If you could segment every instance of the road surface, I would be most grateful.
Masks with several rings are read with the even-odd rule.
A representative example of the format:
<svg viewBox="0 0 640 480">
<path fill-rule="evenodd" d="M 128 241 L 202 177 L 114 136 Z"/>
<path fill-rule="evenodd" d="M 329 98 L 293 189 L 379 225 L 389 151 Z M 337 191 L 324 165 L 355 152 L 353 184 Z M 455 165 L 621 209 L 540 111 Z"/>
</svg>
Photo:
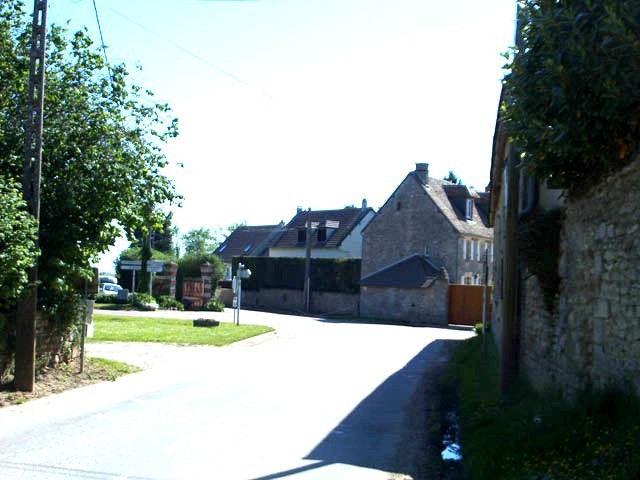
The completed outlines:
<svg viewBox="0 0 640 480">
<path fill-rule="evenodd" d="M 443 362 L 450 342 L 470 337 L 470 331 L 344 322 L 242 311 L 241 322 L 273 325 L 277 332 L 227 347 L 172 347 L 147 354 L 142 347 L 90 344 L 89 353 L 96 356 L 110 356 L 145 364 L 148 370 L 108 382 L 0 410 L 0 479 L 72 479 L 165 480 L 176 479 L 267 480 L 276 479 L 387 480 L 411 473 L 411 467 L 402 464 L 400 452 L 413 447 L 405 442 L 415 434 L 406 416 L 419 381 L 431 364 Z M 216 317 L 231 322 L 230 311 Z"/>
</svg>

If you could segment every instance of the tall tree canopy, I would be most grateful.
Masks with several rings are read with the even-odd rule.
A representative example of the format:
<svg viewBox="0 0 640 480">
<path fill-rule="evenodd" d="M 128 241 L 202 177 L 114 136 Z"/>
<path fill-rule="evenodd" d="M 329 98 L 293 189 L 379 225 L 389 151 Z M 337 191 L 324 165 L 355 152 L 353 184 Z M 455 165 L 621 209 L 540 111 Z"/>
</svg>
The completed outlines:
<svg viewBox="0 0 640 480">
<path fill-rule="evenodd" d="M 69 288 L 72 279 L 87 269 L 91 260 L 115 242 L 122 230 L 132 238 L 135 231 L 157 225 L 162 228 L 163 219 L 157 206 L 178 200 L 172 181 L 161 173 L 168 162 L 162 152 L 162 144 L 177 134 L 177 122 L 167 105 L 154 101 L 152 92 L 131 83 L 124 65 L 107 66 L 86 32 L 81 31 L 71 35 L 62 28 L 53 26 L 48 35 L 45 86 L 45 100 L 40 225 L 39 239 L 41 252 L 40 263 L 41 296 L 44 307 L 52 307 Z M 30 20 L 20 0 L 3 0 L 0 4 L 0 170 L 9 181 L 20 181 L 22 176 L 29 59 Z"/>
<path fill-rule="evenodd" d="M 196 255 L 209 254 L 213 252 L 217 246 L 215 238 L 210 229 L 204 228 L 200 228 L 196 229 L 192 229 L 185 233 L 182 238 L 185 255 Z"/>
</svg>

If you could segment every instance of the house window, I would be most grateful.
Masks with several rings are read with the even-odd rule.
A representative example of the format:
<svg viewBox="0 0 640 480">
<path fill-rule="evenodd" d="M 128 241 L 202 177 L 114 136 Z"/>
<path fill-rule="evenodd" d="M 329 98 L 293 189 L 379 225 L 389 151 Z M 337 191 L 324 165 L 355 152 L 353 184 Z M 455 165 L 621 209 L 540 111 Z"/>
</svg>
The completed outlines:
<svg viewBox="0 0 640 480">
<path fill-rule="evenodd" d="M 317 238 L 318 242 L 323 242 L 327 240 L 327 229 L 325 228 L 319 228 L 317 232 Z"/>
<path fill-rule="evenodd" d="M 480 244 L 479 240 L 474 240 L 474 244 L 476 261 L 481 261 L 481 253 Z"/>
<path fill-rule="evenodd" d="M 471 220 L 473 215 L 473 200 L 471 199 L 467 199 L 466 202 L 466 219 Z"/>
<path fill-rule="evenodd" d="M 253 245 L 254 244 L 250 243 L 243 249 L 243 253 L 248 253 L 251 249 Z"/>
<path fill-rule="evenodd" d="M 225 245 L 224 243 L 221 247 L 220 245 L 219 252 L 220 253 L 222 253 L 227 247 L 226 243 Z"/>
<path fill-rule="evenodd" d="M 306 241 L 306 229 L 299 229 L 298 232 L 297 242 L 300 243 L 305 243 Z"/>
<path fill-rule="evenodd" d="M 466 238 L 465 242 L 464 255 L 464 259 L 467 260 L 471 260 L 473 257 L 473 244 L 471 240 Z"/>
<path fill-rule="evenodd" d="M 462 281 L 461 283 L 465 285 L 472 285 L 472 277 L 470 273 L 468 272 L 462 277 Z"/>
</svg>

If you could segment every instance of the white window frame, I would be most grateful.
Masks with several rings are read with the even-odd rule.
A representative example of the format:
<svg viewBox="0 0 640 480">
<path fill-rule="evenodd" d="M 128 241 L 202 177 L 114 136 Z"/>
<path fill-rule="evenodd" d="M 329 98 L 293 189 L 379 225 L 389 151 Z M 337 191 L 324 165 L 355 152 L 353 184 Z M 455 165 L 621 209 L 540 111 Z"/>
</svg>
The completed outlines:
<svg viewBox="0 0 640 480">
<path fill-rule="evenodd" d="M 469 198 L 467 199 L 466 200 L 466 219 L 470 221 L 473 217 L 473 200 Z"/>
</svg>

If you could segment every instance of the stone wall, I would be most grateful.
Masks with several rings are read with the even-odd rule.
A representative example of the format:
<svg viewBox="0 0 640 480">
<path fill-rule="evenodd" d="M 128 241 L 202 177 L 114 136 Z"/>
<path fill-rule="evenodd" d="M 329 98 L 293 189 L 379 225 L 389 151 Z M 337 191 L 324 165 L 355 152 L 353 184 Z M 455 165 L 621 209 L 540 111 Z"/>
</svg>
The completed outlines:
<svg viewBox="0 0 640 480">
<path fill-rule="evenodd" d="M 258 290 L 242 290 L 242 305 L 251 308 L 289 311 L 292 312 L 304 312 L 305 308 L 303 290 L 277 289 L 262 289 Z M 341 315 L 358 316 L 359 294 L 350 294 L 327 292 L 311 292 L 310 306 L 312 314 L 323 315 Z"/>
<path fill-rule="evenodd" d="M 38 368 L 47 365 L 56 365 L 62 362 L 66 362 L 78 357 L 80 353 L 80 339 L 75 336 L 63 335 L 57 332 L 54 321 L 42 313 L 38 313 L 36 321 L 36 364 Z M 15 341 L 15 332 L 12 327 L 13 323 L 6 315 L 0 315 L 0 384 L 12 379 L 13 363 L 14 359 L 13 352 Z"/>
<path fill-rule="evenodd" d="M 446 326 L 448 322 L 448 291 L 449 283 L 445 278 L 436 280 L 429 288 L 399 288 L 363 286 L 361 290 L 360 303 L 360 312 L 362 317 L 369 318 L 379 318 L 404 321 L 418 325 L 439 325 Z"/>
<path fill-rule="evenodd" d="M 599 388 L 611 385 L 624 386 L 631 383 L 640 394 L 640 229 L 637 208 L 640 203 L 640 159 L 605 181 L 580 200 L 567 202 L 560 249 L 559 271 L 561 280 L 556 312 L 553 316 L 545 310 L 542 294 L 535 277 L 529 277 L 522 271 L 520 297 L 520 343 L 519 348 L 520 368 L 536 388 L 558 387 L 568 394 L 589 386 Z M 497 317 L 492 326 L 496 339 L 500 338 L 501 320 L 500 316 L 501 285 L 497 279 L 494 298 L 494 312 Z M 496 221 L 496 250 L 501 250 L 499 222 L 499 215 Z M 496 260 L 496 269 L 501 267 Z"/>
</svg>

